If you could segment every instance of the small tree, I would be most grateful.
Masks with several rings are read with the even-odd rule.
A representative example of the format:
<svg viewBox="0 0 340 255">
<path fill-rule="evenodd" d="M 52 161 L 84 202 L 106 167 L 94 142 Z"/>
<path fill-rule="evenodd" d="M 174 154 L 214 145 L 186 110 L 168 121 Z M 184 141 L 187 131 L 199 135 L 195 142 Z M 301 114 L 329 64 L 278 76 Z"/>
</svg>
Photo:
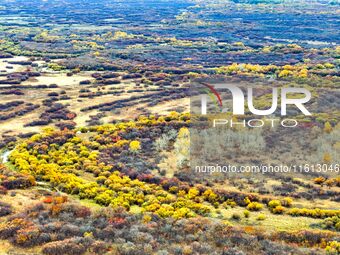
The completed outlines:
<svg viewBox="0 0 340 255">
<path fill-rule="evenodd" d="M 277 206 L 281 206 L 281 202 L 278 200 L 271 200 L 268 204 L 269 208 L 276 208 Z"/>
<path fill-rule="evenodd" d="M 315 184 L 319 184 L 319 185 L 323 184 L 326 180 L 324 177 L 320 176 L 321 177 L 318 177 L 313 180 Z"/>
<path fill-rule="evenodd" d="M 326 152 L 327 153 L 324 153 L 323 159 L 324 163 L 330 163 L 332 159 L 330 153 Z"/>
<path fill-rule="evenodd" d="M 293 200 L 293 199 L 289 197 L 285 197 L 281 202 L 283 206 L 290 207 L 292 206 Z"/>
<path fill-rule="evenodd" d="M 247 209 L 251 211 L 260 211 L 263 207 L 263 205 L 257 202 L 252 202 L 247 205 Z"/>
<path fill-rule="evenodd" d="M 329 133 L 331 133 L 333 129 L 331 124 L 328 122 L 327 121 L 324 125 L 324 132 Z"/>
<path fill-rule="evenodd" d="M 141 148 L 140 142 L 135 140 L 136 141 L 131 141 L 129 145 L 129 148 L 131 152 L 136 152 L 140 150 Z"/>
<path fill-rule="evenodd" d="M 246 209 L 243 213 L 245 218 L 249 218 L 250 214 L 251 213 L 247 210 Z"/>
</svg>

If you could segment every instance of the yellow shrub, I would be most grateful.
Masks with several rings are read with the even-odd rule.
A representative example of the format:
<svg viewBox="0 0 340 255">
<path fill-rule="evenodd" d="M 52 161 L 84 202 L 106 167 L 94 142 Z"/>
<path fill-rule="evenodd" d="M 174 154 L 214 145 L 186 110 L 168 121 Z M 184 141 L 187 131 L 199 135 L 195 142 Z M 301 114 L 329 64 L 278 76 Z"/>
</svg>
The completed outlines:
<svg viewBox="0 0 340 255">
<path fill-rule="evenodd" d="M 257 202 L 252 202 L 247 205 L 247 209 L 251 211 L 260 211 L 263 207 L 263 205 Z"/>
<path fill-rule="evenodd" d="M 130 151 L 135 152 L 136 152 L 141 149 L 141 146 L 139 141 L 131 141 L 129 145 L 129 147 Z"/>
</svg>

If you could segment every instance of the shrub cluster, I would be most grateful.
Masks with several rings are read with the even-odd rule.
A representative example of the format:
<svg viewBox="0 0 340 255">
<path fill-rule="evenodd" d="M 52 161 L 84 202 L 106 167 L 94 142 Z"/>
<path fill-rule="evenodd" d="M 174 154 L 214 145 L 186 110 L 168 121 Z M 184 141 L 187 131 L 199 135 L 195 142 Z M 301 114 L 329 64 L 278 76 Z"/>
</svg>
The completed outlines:
<svg viewBox="0 0 340 255">
<path fill-rule="evenodd" d="M 331 242 L 334 235 L 326 235 L 318 232 L 308 233 L 288 233 L 288 232 L 273 234 L 255 230 L 248 234 L 242 229 L 224 224 L 220 221 L 201 217 L 186 219 L 174 220 L 170 218 L 164 219 L 153 213 L 143 215 L 134 215 L 119 209 L 104 208 L 89 214 L 89 209 L 71 201 L 60 195 L 54 194 L 44 198 L 42 203 L 38 203 L 27 208 L 24 212 L 10 216 L 7 220 L 0 223 L 0 239 L 7 239 L 14 245 L 24 247 L 42 247 L 42 253 L 48 255 L 55 255 L 66 254 L 71 255 L 94 254 L 102 255 L 107 254 L 214 254 L 236 254 L 231 252 L 237 251 L 241 254 L 248 254 L 251 246 L 251 253 L 262 254 L 295 254 L 299 255 L 316 254 L 317 250 L 309 248 L 300 248 L 283 243 L 282 240 L 302 245 L 308 240 L 309 246 L 317 246 L 324 242 Z M 58 209 L 56 214 L 56 205 Z"/>
<path fill-rule="evenodd" d="M 323 219 L 324 218 L 338 216 L 340 215 L 340 211 L 338 210 L 331 210 L 317 209 L 297 208 L 292 208 L 288 210 L 287 213 L 288 214 L 292 216 L 302 216 L 306 217 L 319 218 Z"/>
<path fill-rule="evenodd" d="M 340 231 L 340 215 L 337 216 L 329 217 L 323 220 L 323 222 L 321 224 L 322 227 L 326 229 L 337 230 L 335 231 Z"/>
<path fill-rule="evenodd" d="M 36 183 L 35 179 L 32 175 L 28 174 L 20 173 L 12 171 L 7 169 L 4 165 L 0 164 L 0 191 L 5 194 L 7 190 L 16 189 L 23 189 L 31 187 L 36 185 Z"/>
</svg>

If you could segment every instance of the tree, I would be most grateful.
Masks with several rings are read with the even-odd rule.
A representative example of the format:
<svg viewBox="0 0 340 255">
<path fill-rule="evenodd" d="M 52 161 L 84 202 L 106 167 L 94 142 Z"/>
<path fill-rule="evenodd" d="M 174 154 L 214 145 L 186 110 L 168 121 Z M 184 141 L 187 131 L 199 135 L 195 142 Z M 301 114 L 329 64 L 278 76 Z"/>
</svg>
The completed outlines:
<svg viewBox="0 0 340 255">
<path fill-rule="evenodd" d="M 323 184 L 326 180 L 324 177 L 320 176 L 321 177 L 318 177 L 313 180 L 315 184 L 319 184 L 319 185 Z"/>
<path fill-rule="evenodd" d="M 282 70 L 279 74 L 278 76 L 281 77 L 286 77 L 292 74 L 292 72 L 288 70 Z"/>
<path fill-rule="evenodd" d="M 271 200 L 268 204 L 269 207 L 272 208 L 276 208 L 277 206 L 281 206 L 281 202 L 278 200 Z"/>
<path fill-rule="evenodd" d="M 191 188 L 188 192 L 188 198 L 191 199 L 192 199 L 199 195 L 199 190 L 195 188 Z"/>
<path fill-rule="evenodd" d="M 187 165 L 188 164 L 190 147 L 190 143 L 189 136 L 190 134 L 188 129 L 186 128 L 181 128 L 178 133 L 178 136 L 174 145 L 175 149 L 176 156 L 177 160 L 177 166 L 179 167 L 183 167 Z"/>
<path fill-rule="evenodd" d="M 135 140 L 136 141 L 131 141 L 129 145 L 129 148 L 131 152 L 136 152 L 140 150 L 141 148 L 140 142 Z"/>
<path fill-rule="evenodd" d="M 328 134 L 332 132 L 333 129 L 331 124 L 328 122 L 326 122 L 324 126 L 324 132 L 328 133 Z"/>
<path fill-rule="evenodd" d="M 260 211 L 263 207 L 263 205 L 257 202 L 252 202 L 247 205 L 247 209 L 251 211 Z"/>
<path fill-rule="evenodd" d="M 332 159 L 330 153 L 326 152 L 327 153 L 324 153 L 323 159 L 324 163 L 330 163 Z"/>
<path fill-rule="evenodd" d="M 307 78 L 308 76 L 308 70 L 306 69 L 302 69 L 299 73 L 299 77 L 303 78 Z"/>
</svg>

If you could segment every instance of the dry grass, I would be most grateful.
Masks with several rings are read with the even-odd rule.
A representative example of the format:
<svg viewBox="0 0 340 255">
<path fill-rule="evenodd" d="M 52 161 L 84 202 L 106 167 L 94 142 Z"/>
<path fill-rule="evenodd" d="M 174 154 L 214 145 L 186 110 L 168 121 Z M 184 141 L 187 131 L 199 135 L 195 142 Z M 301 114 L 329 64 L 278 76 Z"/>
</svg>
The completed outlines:
<svg viewBox="0 0 340 255">
<path fill-rule="evenodd" d="M 43 70 L 40 77 L 33 77 L 21 83 L 23 86 L 34 85 L 46 85 L 57 84 L 59 88 L 33 89 L 27 89 L 22 91 L 26 94 L 21 96 L 13 95 L 1 95 L 0 103 L 5 103 L 18 100 L 22 100 L 28 103 L 40 104 L 40 108 L 36 109 L 34 112 L 28 113 L 23 116 L 16 116 L 15 118 L 0 122 L 0 134 L 8 133 L 8 135 L 16 135 L 20 133 L 35 132 L 39 132 L 45 126 L 31 127 L 24 127 L 24 125 L 34 120 L 39 120 L 40 114 L 44 112 L 46 108 L 43 104 L 43 101 L 48 98 L 48 94 L 52 92 L 60 93 L 63 89 L 70 99 L 59 101 L 57 102 L 67 105 L 67 109 L 78 115 L 74 120 L 78 127 L 88 125 L 87 121 L 89 121 L 90 117 L 99 113 L 98 109 L 84 112 L 81 111 L 82 108 L 107 103 L 140 95 L 141 92 L 136 92 L 128 93 L 129 90 L 137 89 L 143 89 L 143 86 L 137 87 L 135 82 L 130 80 L 123 80 L 121 84 L 117 85 L 111 85 L 105 86 L 103 92 L 110 91 L 110 88 L 117 88 L 126 91 L 119 95 L 113 95 L 111 94 L 98 96 L 91 98 L 79 98 L 81 88 L 89 89 L 92 92 L 96 92 L 98 88 L 80 85 L 79 84 L 80 81 L 87 80 L 94 81 L 94 78 L 90 75 L 94 72 L 81 72 L 69 77 L 65 72 L 53 72 L 40 67 L 45 64 L 43 61 L 36 61 L 40 66 L 31 70 L 36 71 Z M 106 112 L 106 117 L 102 118 L 102 123 L 108 123 L 115 120 L 128 119 L 132 119 L 143 113 L 136 108 L 147 109 L 152 113 L 166 114 L 179 107 L 189 110 L 189 99 L 180 99 L 174 101 L 161 103 L 153 107 L 149 107 L 145 104 L 137 103 L 132 107 L 126 107 L 118 111 Z M 17 57 L 9 60 L 23 61 L 28 59 L 23 57 Z M 15 68 L 10 72 L 21 71 L 25 71 L 26 67 L 22 66 L 20 70 Z M 2 66 L 7 66 L 3 58 L 0 62 L 0 71 Z M 155 92 L 146 91 L 141 93 L 151 94 Z M 155 86 L 149 86 L 150 89 L 158 87 Z M 5 79 L 5 76 L 0 78 Z"/>
<path fill-rule="evenodd" d="M 278 215 L 270 213 L 266 208 L 261 211 L 257 212 L 250 212 L 249 218 L 245 218 L 243 214 L 246 208 L 238 207 L 234 207 L 236 208 L 224 209 L 221 210 L 224 217 L 235 225 L 252 226 L 265 228 L 266 230 L 281 231 L 285 230 L 288 231 L 306 229 L 312 229 L 311 225 L 319 223 L 322 220 L 316 219 L 305 217 L 294 217 L 287 215 Z M 236 221 L 232 220 L 232 215 L 235 213 L 239 214 L 241 217 L 240 221 Z M 260 214 L 264 214 L 266 217 L 266 219 L 262 221 L 255 220 Z"/>
<path fill-rule="evenodd" d="M 16 72 L 24 71 L 26 68 L 25 66 L 14 64 L 10 64 L 6 61 L 27 61 L 28 59 L 27 57 L 21 56 L 15 56 L 17 57 L 9 58 L 0 59 L 0 73 L 4 73 L 6 74 Z M 9 69 L 5 67 L 9 66 L 13 67 L 13 69 Z M 0 79 L 4 79 L 4 77 L 0 77 Z M 6 72 L 1 72 L 1 71 L 5 71 Z"/>
<path fill-rule="evenodd" d="M 34 190 L 29 189 L 31 190 L 12 190 L 7 193 L 9 194 L 3 195 L 1 197 L 1 201 L 9 204 L 13 207 L 13 211 L 18 212 L 22 211 L 23 209 L 31 206 L 36 203 L 40 201 L 41 197 L 41 195 L 38 190 Z M 15 192 L 16 196 L 11 196 L 11 192 Z"/>
<path fill-rule="evenodd" d="M 40 247 L 28 248 L 22 248 L 15 246 L 12 245 L 9 241 L 5 240 L 0 240 L 0 255 L 10 255 L 8 254 L 15 255 L 32 255 L 41 254 L 41 249 Z"/>
</svg>

